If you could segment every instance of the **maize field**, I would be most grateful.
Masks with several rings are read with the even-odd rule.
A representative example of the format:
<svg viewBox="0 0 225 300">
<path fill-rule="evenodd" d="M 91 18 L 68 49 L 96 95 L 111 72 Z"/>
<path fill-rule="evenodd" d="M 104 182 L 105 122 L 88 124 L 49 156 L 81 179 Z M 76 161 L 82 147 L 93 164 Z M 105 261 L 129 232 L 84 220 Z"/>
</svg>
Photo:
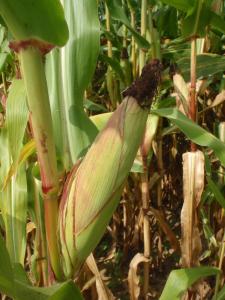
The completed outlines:
<svg viewBox="0 0 225 300">
<path fill-rule="evenodd" d="M 225 300 L 225 0 L 74 0 L 0 0 L 0 300 L 216 300 Z"/>
</svg>

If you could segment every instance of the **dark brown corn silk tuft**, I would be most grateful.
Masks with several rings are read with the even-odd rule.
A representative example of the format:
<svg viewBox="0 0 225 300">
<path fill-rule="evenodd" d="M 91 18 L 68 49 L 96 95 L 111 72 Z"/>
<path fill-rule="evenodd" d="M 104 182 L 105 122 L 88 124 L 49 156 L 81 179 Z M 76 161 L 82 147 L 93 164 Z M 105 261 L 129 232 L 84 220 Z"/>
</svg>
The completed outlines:
<svg viewBox="0 0 225 300">
<path fill-rule="evenodd" d="M 157 59 L 155 59 L 145 66 L 144 67 L 142 71 L 141 76 L 134 81 L 131 86 L 126 89 L 123 93 L 123 97 L 130 96 L 131 96 L 136 99 L 139 105 L 143 108 L 148 108 L 151 106 L 154 96 L 156 95 L 157 89 L 161 81 L 161 75 L 163 68 L 162 63 Z"/>
</svg>

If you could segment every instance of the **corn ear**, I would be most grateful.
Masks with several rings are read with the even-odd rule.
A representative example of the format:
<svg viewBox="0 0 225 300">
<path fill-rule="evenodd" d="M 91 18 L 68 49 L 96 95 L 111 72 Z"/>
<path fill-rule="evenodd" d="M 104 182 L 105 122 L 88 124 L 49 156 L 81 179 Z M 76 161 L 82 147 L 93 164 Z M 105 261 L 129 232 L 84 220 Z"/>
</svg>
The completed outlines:
<svg viewBox="0 0 225 300">
<path fill-rule="evenodd" d="M 129 88 L 125 93 L 125 98 L 121 104 L 113 114 L 104 128 L 99 134 L 84 158 L 82 162 L 77 164 L 72 171 L 67 179 L 60 204 L 59 223 L 59 232 L 62 260 L 65 276 L 70 277 L 77 272 L 87 257 L 96 246 L 101 238 L 112 215 L 118 204 L 125 180 L 128 175 L 131 168 L 139 146 L 142 140 L 149 111 L 141 107 L 140 103 L 144 97 L 149 99 L 149 105 L 159 83 L 159 78 L 160 68 L 153 68 L 155 73 L 148 72 Z M 152 79 L 155 79 L 156 75 L 158 79 L 153 82 Z M 157 60 L 157 67 L 160 63 Z M 152 71 L 151 67 L 148 71 Z"/>
</svg>

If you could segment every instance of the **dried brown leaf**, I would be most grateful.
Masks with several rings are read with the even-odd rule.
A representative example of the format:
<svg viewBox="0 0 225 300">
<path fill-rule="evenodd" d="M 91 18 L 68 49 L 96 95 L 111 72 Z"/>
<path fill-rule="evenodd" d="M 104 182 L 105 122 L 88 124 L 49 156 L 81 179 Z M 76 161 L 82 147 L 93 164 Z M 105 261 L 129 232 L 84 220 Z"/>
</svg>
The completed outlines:
<svg viewBox="0 0 225 300">
<path fill-rule="evenodd" d="M 186 115 L 188 115 L 188 106 L 189 96 L 189 92 L 187 84 L 184 80 L 182 76 L 180 74 L 176 73 L 173 77 L 173 81 L 176 94 L 176 98 L 177 106 L 180 111 Z"/>
<path fill-rule="evenodd" d="M 133 258 L 131 261 L 128 275 L 128 279 L 130 298 L 132 300 L 136 300 L 139 298 L 140 292 L 140 285 L 139 287 L 140 280 L 139 276 L 137 274 L 138 265 L 143 262 L 148 262 L 149 260 L 143 254 L 139 253 L 137 253 Z"/>
<path fill-rule="evenodd" d="M 217 106 L 221 104 L 225 101 L 225 90 L 224 90 L 218 94 L 215 98 L 211 105 L 210 104 L 210 108 Z"/>
<path fill-rule="evenodd" d="M 197 208 L 200 202 L 201 197 L 204 187 L 204 155 L 200 150 L 195 152 L 188 152 L 183 155 L 183 177 L 184 197 L 184 201 L 181 213 L 181 221 L 182 237 L 181 242 L 182 258 L 182 262 L 184 267 L 189 267 L 194 266 L 199 264 L 199 258 L 201 250 L 201 242 L 200 235 L 198 227 L 198 223 Z"/>
<path fill-rule="evenodd" d="M 91 271 L 95 276 L 96 282 L 96 287 L 98 295 L 98 300 L 114 300 L 115 298 L 112 293 L 103 281 L 101 273 L 99 271 L 93 255 L 92 253 L 88 258 L 87 257 L 86 263 Z"/>
</svg>

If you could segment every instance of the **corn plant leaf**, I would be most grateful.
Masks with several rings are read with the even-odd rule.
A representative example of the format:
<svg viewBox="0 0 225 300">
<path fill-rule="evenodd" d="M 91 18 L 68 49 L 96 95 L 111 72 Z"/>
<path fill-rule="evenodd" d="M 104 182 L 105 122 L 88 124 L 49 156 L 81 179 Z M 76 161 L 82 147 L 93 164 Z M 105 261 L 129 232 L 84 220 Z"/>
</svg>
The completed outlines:
<svg viewBox="0 0 225 300">
<path fill-rule="evenodd" d="M 30 299 L 37 300 L 64 300 L 71 299 L 84 300 L 79 290 L 76 286 L 72 281 L 68 281 L 61 284 L 56 284 L 52 286 L 47 288 L 33 287 L 26 277 L 26 274 L 21 266 L 17 266 L 14 270 L 14 289 L 13 294 L 15 299 L 20 300 L 26 300 Z"/>
<path fill-rule="evenodd" d="M 173 77 L 173 81 L 175 90 L 177 94 L 177 103 L 176 103 L 179 110 L 186 115 L 188 115 L 188 111 L 189 95 L 188 87 L 182 76 L 180 74 L 176 73 Z"/>
<path fill-rule="evenodd" d="M 84 108 L 90 111 L 95 112 L 107 112 L 107 109 L 103 105 L 96 103 L 93 101 L 89 99 L 84 99 Z"/>
<path fill-rule="evenodd" d="M 197 78 L 212 76 L 213 75 L 224 71 L 225 67 L 225 58 L 222 56 L 214 54 L 200 54 L 202 55 L 197 55 L 197 64 L 196 66 Z M 180 59 L 177 63 L 179 67 L 182 72 L 182 75 L 187 83 L 190 79 L 190 59 L 187 57 L 185 57 Z"/>
<path fill-rule="evenodd" d="M 128 19 L 121 3 L 120 0 L 107 0 L 106 2 L 110 13 L 113 19 L 114 19 L 123 23 L 130 31 L 131 32 L 140 48 L 149 48 L 150 45 L 149 44 L 147 40 L 143 37 L 136 31 L 133 29 Z"/>
<path fill-rule="evenodd" d="M 43 288 L 33 287 L 30 282 L 25 272 L 20 264 L 12 264 L 3 239 L 0 234 L 0 237 L 0 291 L 10 297 L 17 300 L 26 300 L 30 299 L 37 300 L 65 300 L 69 299 L 84 300 L 79 290 L 76 286 L 72 281 L 68 281 L 61 284 L 57 284 L 47 288 Z"/>
<path fill-rule="evenodd" d="M 10 181 L 13 175 L 15 175 L 17 171 L 19 166 L 25 162 L 35 151 L 36 150 L 35 143 L 33 139 L 31 139 L 28 143 L 24 145 L 19 154 L 18 160 L 12 163 L 4 180 L 3 187 L 4 190 Z"/>
<path fill-rule="evenodd" d="M 54 88 L 58 86 L 58 93 L 57 98 L 60 102 L 54 109 L 54 103 L 55 99 L 54 95 L 50 95 L 52 114 L 60 112 L 58 119 L 63 120 L 60 124 L 65 123 L 65 127 L 59 128 L 62 137 L 63 145 L 58 144 L 58 149 L 62 148 L 63 152 L 62 157 L 67 156 L 66 169 L 70 169 L 72 164 L 74 164 L 79 157 L 84 154 L 85 150 L 93 140 L 97 133 L 97 129 L 84 112 L 83 107 L 84 92 L 93 76 L 99 51 L 99 40 L 100 30 L 98 18 L 97 2 L 94 0 L 89 1 L 85 0 L 64 0 L 63 3 L 65 12 L 65 16 L 68 23 L 70 34 L 69 40 L 66 46 L 60 50 L 58 61 L 52 71 L 48 73 L 48 85 L 50 81 Z M 54 126 L 57 133 L 57 119 L 53 115 Z"/>
<path fill-rule="evenodd" d="M 70 168 L 69 162 L 70 160 L 69 149 L 69 145 L 66 124 L 65 119 L 66 119 L 64 106 L 65 106 L 63 99 L 63 94 L 61 80 L 61 69 L 60 50 L 56 48 L 51 51 L 46 57 L 46 62 L 45 66 L 47 83 L 48 87 L 50 104 L 51 110 L 52 120 L 53 126 L 54 138 L 56 145 L 56 150 L 58 158 L 62 161 L 62 163 L 66 169 Z"/>
<path fill-rule="evenodd" d="M 181 212 L 181 224 L 182 236 L 181 240 L 182 258 L 182 266 L 187 267 L 199 265 L 199 259 L 202 247 L 198 225 L 198 220 L 197 209 L 200 202 L 202 193 L 204 188 L 204 155 L 200 150 L 195 152 L 187 152 L 183 154 L 183 189 L 184 199 L 183 206 Z"/>
<path fill-rule="evenodd" d="M 96 281 L 96 288 L 98 296 L 98 300 L 114 300 L 115 298 L 112 293 L 104 282 L 102 278 L 102 276 L 95 261 L 93 254 L 90 254 L 86 261 L 86 263 L 88 267 L 95 277 Z"/>
<path fill-rule="evenodd" d="M 8 27 L 11 32 L 16 40 L 24 40 L 35 39 L 39 40 L 55 45 L 59 46 L 63 46 L 66 42 L 68 38 L 68 29 L 65 20 L 62 7 L 59 0 L 51 0 L 47 1 L 43 0 L 36 1 L 24 0 L 16 1 L 18 0 L 0 0 L 0 13 Z"/>
<path fill-rule="evenodd" d="M 206 29 L 206 28 L 210 21 L 211 17 L 211 10 L 210 3 L 202 1 L 195 1 L 193 6 L 189 11 L 186 17 L 183 21 L 182 26 L 182 32 L 183 36 L 187 37 L 188 36 L 193 36 L 195 35 L 200 36 L 204 36 Z"/>
<path fill-rule="evenodd" d="M 9 95 L 7 100 L 6 115 L 6 125 L 8 134 L 10 151 L 12 156 L 12 159 L 15 164 L 19 156 L 20 151 L 22 147 L 22 143 L 27 123 L 28 119 L 28 109 L 26 101 L 26 93 L 24 84 L 23 80 L 14 79 L 10 88 Z"/>
<path fill-rule="evenodd" d="M 225 209 L 225 199 L 222 193 L 219 188 L 213 180 L 208 176 L 205 178 L 207 178 L 208 186 L 210 190 L 213 194 L 216 200 L 221 206 L 222 207 Z"/>
<path fill-rule="evenodd" d="M 129 289 L 130 297 L 131 300 L 138 300 L 140 295 L 140 277 L 137 273 L 139 264 L 144 262 L 148 262 L 149 260 L 143 254 L 139 253 L 137 253 L 133 258 L 131 261 L 129 269 L 128 278 Z"/>
<path fill-rule="evenodd" d="M 2 72 L 9 56 L 9 53 L 0 53 L 0 72 Z"/>
<path fill-rule="evenodd" d="M 0 289 L 2 293 L 6 293 L 11 290 L 13 289 L 13 283 L 12 285 L 13 279 L 13 272 L 9 256 L 2 237 L 0 233 L 0 254 L 1 252 L 0 259 Z"/>
<path fill-rule="evenodd" d="M 16 175 L 12 177 L 10 187 L 11 192 L 10 195 L 9 202 L 5 204 L 5 211 L 4 211 L 6 223 L 6 236 L 7 248 L 9 252 L 11 260 L 15 262 L 21 263 L 23 266 L 25 257 L 26 247 L 26 230 L 27 208 L 27 186 L 25 166 L 24 165 L 17 169 Z"/>
<path fill-rule="evenodd" d="M 194 1 L 193 0 L 189 1 L 183 0 L 162 0 L 160 1 L 166 4 L 170 5 L 182 11 L 186 12 L 192 8 L 194 3 Z"/>
<path fill-rule="evenodd" d="M 201 146 L 209 147 L 209 148 L 213 149 L 216 155 L 224 166 L 225 164 L 225 144 L 213 135 L 192 121 L 176 109 L 174 108 L 168 108 L 164 109 L 154 110 L 154 113 L 167 118 L 174 124 L 191 140 L 197 144 Z"/>
<path fill-rule="evenodd" d="M 187 269 L 173 270 L 170 274 L 168 278 L 165 286 L 161 296 L 160 296 L 159 300 L 169 300 L 167 299 L 176 300 L 180 300 L 183 293 L 193 284 L 198 280 L 204 277 L 215 275 L 219 274 L 219 269 L 211 267 L 200 267 L 196 268 L 191 268 Z"/>
<path fill-rule="evenodd" d="M 103 54 L 100 54 L 99 57 L 100 60 L 104 62 L 105 62 L 111 66 L 114 71 L 118 74 L 122 81 L 126 80 L 125 79 L 124 75 L 123 70 L 118 60 L 115 59 Z"/>
<path fill-rule="evenodd" d="M 188 23 L 187 21 L 185 25 L 187 31 L 186 34 L 190 34 L 191 33 L 191 29 L 193 29 L 193 25 L 195 22 L 195 15 L 194 8 L 196 4 L 200 3 L 200 1 L 196 1 L 190 0 L 192 1 L 180 0 L 160 0 L 164 3 L 172 6 L 182 11 L 187 13 L 187 18 L 189 18 Z M 205 24 L 209 25 L 209 24 L 214 28 L 223 33 L 225 32 L 225 22 L 222 17 L 215 13 L 209 9 L 207 12 L 204 8 L 203 16 L 200 16 L 200 23 L 201 23 L 200 27 L 204 27 Z M 208 19 L 208 23 L 204 22 Z M 189 28 L 188 28 L 188 24 L 189 22 L 190 28 Z M 202 21 L 201 19 L 207 19 Z"/>
<path fill-rule="evenodd" d="M 214 28 L 219 31 L 223 33 L 225 33 L 225 22 L 223 18 L 217 14 L 213 12 L 211 12 L 211 23 L 213 27 Z"/>
<path fill-rule="evenodd" d="M 225 298 L 225 284 L 223 287 L 217 295 L 216 299 L 212 299 L 215 300 L 224 300 Z"/>
<path fill-rule="evenodd" d="M 26 225 L 27 209 L 26 178 L 25 167 L 23 166 L 17 169 L 13 176 L 11 175 L 8 181 L 9 184 L 6 186 L 7 175 L 12 161 L 12 157 L 17 160 L 22 145 L 22 141 L 24 134 L 28 116 L 28 111 L 26 107 L 24 86 L 22 81 L 14 80 L 10 90 L 9 97 L 7 102 L 6 113 L 7 119 L 5 128 L 2 129 L 0 139 L 1 143 L 0 152 L 1 161 L 0 174 L 0 186 L 1 190 L 0 195 L 0 205 L 4 222 L 6 234 L 6 244 L 12 261 L 17 262 L 24 263 L 25 250 L 26 246 Z"/>
</svg>

